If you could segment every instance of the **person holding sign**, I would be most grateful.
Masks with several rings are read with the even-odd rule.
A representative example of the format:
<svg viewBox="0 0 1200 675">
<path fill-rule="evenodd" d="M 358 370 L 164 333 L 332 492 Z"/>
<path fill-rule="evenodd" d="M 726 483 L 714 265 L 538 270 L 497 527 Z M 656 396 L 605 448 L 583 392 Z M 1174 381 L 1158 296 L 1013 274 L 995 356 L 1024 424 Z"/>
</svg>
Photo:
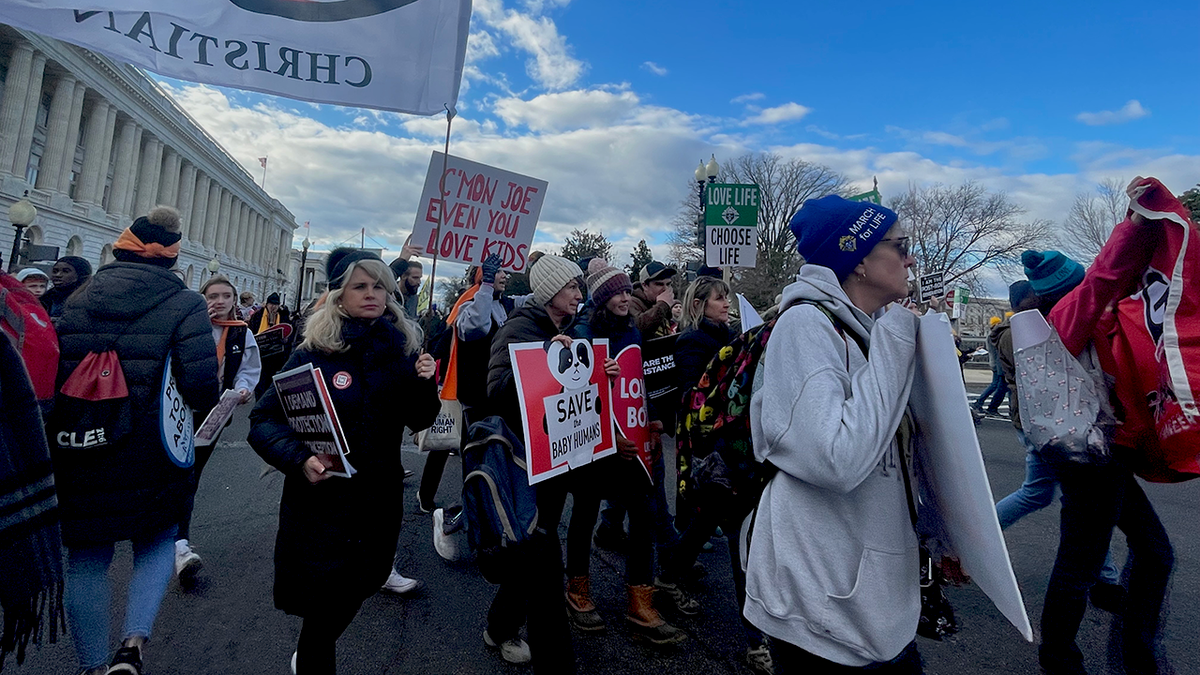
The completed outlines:
<svg viewBox="0 0 1200 675">
<path fill-rule="evenodd" d="M 175 534 L 191 492 L 191 456 L 172 454 L 176 427 L 164 428 L 161 412 L 169 399 L 178 405 L 180 427 L 190 443 L 191 411 L 203 417 L 218 401 L 217 357 L 204 300 L 170 271 L 177 261 L 181 237 L 179 212 L 161 205 L 133 222 L 114 243 L 115 261 L 99 269 L 84 289 L 67 299 L 57 324 L 61 350 L 58 385 L 83 376 L 82 362 L 97 363 L 97 356 L 115 352 L 126 387 L 124 421 L 94 418 L 86 432 L 73 433 L 63 430 L 71 422 L 52 415 L 48 425 L 59 495 L 63 537 L 67 550 L 66 591 L 67 615 L 81 670 L 89 674 L 104 673 L 110 650 L 109 639 L 111 590 L 108 574 L 116 542 L 131 540 L 134 554 L 121 644 L 111 662 L 123 672 L 141 673 L 142 653 L 173 571 Z M 87 400 L 56 395 L 56 414 L 70 407 L 83 419 L 103 410 L 110 400 Z"/>
<path fill-rule="evenodd" d="M 908 271 L 915 263 L 895 212 L 874 204 L 829 196 L 806 201 L 789 223 L 806 263 L 795 281 L 784 289 L 781 311 L 755 374 L 750 413 L 755 458 L 778 469 L 761 494 L 749 547 L 744 617 L 772 638 L 771 647 L 776 672 L 847 672 L 858 669 L 915 675 L 924 672 L 914 639 L 921 610 L 918 538 L 914 531 L 915 499 L 911 477 L 911 423 L 905 412 L 914 378 L 918 318 L 912 310 L 884 308 L 908 296 Z"/>
<path fill-rule="evenodd" d="M 287 358 L 288 350 L 288 339 L 292 331 L 289 309 L 281 304 L 281 299 L 278 293 L 271 293 L 267 298 L 265 304 L 251 315 L 248 325 L 255 335 L 261 335 L 271 330 L 280 331 L 283 345 L 281 350 L 267 349 L 268 343 L 263 342 L 262 367 L 260 379 L 255 388 L 256 398 L 260 398 L 271 384 L 271 378 L 280 371 Z"/>
<path fill-rule="evenodd" d="M 204 297 L 212 327 L 213 338 L 217 345 L 218 373 L 223 391 L 237 391 L 241 405 L 250 400 L 254 388 L 259 381 L 261 369 L 258 346 L 246 323 L 237 318 L 236 289 L 228 278 L 218 275 L 209 278 L 200 288 L 200 293 Z M 197 446 L 191 494 L 176 534 L 175 567 L 176 575 L 184 586 L 191 584 L 202 567 L 202 559 L 190 546 L 190 525 L 196 491 L 202 473 L 215 448 L 215 443 Z"/>
<path fill-rule="evenodd" d="M 276 608 L 305 619 L 293 659 L 294 671 L 302 675 L 327 674 L 335 672 L 335 644 L 366 598 L 378 591 L 391 572 L 403 515 L 400 447 L 404 426 L 417 430 L 431 426 L 440 408 L 434 377 L 436 366 L 431 356 L 419 353 L 422 335 L 393 297 L 397 286 L 389 268 L 375 254 L 357 249 L 336 249 L 327 259 L 328 297 L 309 320 L 305 338 L 286 364 L 286 371 L 309 364 L 320 370 L 341 426 L 356 474 L 348 478 L 334 477 L 327 471 L 332 462 L 303 448 L 300 432 L 290 426 L 274 384 L 270 387 L 251 413 L 250 444 L 260 456 L 285 475 L 276 545 L 274 597 Z"/>
<path fill-rule="evenodd" d="M 617 438 L 618 456 L 598 460 L 589 483 L 593 491 L 575 491 L 568 539 L 567 570 L 568 581 L 567 604 L 573 620 L 580 629 L 603 624 L 590 597 L 590 577 L 589 572 L 591 532 L 595 527 L 601 496 L 607 496 L 625 507 L 631 521 L 625 571 L 628 605 L 626 620 L 637 635 L 657 644 L 674 644 L 686 639 L 686 634 L 664 621 L 653 606 L 654 538 L 652 512 L 653 487 L 648 480 L 648 469 L 639 465 L 639 447 L 628 435 Z M 641 336 L 630 313 L 632 284 L 627 274 L 615 268 L 605 267 L 587 277 L 592 304 L 571 330 L 571 337 L 585 339 L 608 338 L 610 353 L 618 355 L 633 346 L 640 361 Z M 661 424 L 651 412 L 633 425 L 643 427 L 652 452 L 661 457 Z M 635 385 L 621 375 L 613 398 L 631 395 L 629 390 L 638 389 L 645 402 L 644 380 L 640 375 Z M 618 429 L 626 428 L 623 420 L 618 420 Z"/>
<path fill-rule="evenodd" d="M 568 492 L 578 480 L 593 478 L 593 473 L 584 468 L 536 484 L 539 521 L 534 536 L 527 542 L 525 574 L 501 585 L 489 611 L 485 643 L 496 646 L 516 640 L 520 626 L 527 621 L 530 647 L 536 658 L 532 661 L 537 672 L 561 674 L 575 673 L 575 659 L 569 628 L 565 619 L 562 554 L 557 532 Z M 519 437 L 523 435 L 526 423 L 541 424 L 542 420 L 523 420 L 509 346 L 515 343 L 556 341 L 568 346 L 572 340 L 566 335 L 582 301 L 580 270 L 577 264 L 559 256 L 544 255 L 528 269 L 534 300 L 510 316 L 493 340 L 489 365 L 487 394 L 506 424 Z M 606 372 L 616 363 L 605 362 Z"/>
</svg>

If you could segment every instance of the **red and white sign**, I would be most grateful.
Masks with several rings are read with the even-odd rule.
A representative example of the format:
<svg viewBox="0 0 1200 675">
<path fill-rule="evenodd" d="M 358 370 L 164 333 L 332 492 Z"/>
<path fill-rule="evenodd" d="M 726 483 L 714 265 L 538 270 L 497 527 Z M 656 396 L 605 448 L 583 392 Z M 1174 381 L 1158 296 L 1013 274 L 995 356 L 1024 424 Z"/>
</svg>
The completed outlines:
<svg viewBox="0 0 1200 675">
<path fill-rule="evenodd" d="M 448 156 L 443 182 L 443 153 L 435 151 L 432 156 L 415 220 L 411 243 L 431 257 L 435 252 L 443 259 L 470 264 L 479 264 L 491 253 L 499 254 L 503 268 L 515 272 L 525 272 L 529 252 L 548 182 L 452 156 Z M 439 215 L 444 222 L 438 234 Z M 438 194 L 440 182 L 441 199 Z"/>
<path fill-rule="evenodd" d="M 541 341 L 509 345 L 523 421 L 528 476 L 531 485 L 616 452 L 614 425 L 612 421 L 612 393 L 602 364 L 608 357 L 607 339 L 598 339 L 594 344 L 577 339 L 568 347 L 553 341 L 547 349 Z"/>
<path fill-rule="evenodd" d="M 622 436 L 631 441 L 637 446 L 639 464 L 645 469 L 648 479 L 653 483 L 651 460 L 651 437 L 649 429 L 649 415 L 641 349 L 640 345 L 630 345 L 621 351 L 616 360 L 620 367 L 621 373 L 614 383 L 613 392 L 613 416 L 618 430 Z"/>
</svg>

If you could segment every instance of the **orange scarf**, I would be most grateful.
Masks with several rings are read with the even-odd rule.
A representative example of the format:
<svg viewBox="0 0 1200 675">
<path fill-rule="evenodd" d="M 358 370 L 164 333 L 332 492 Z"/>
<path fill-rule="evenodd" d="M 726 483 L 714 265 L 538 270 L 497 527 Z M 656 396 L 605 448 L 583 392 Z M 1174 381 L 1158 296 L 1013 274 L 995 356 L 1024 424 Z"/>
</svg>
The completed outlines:
<svg viewBox="0 0 1200 675">
<path fill-rule="evenodd" d="M 475 284 L 464 292 L 455 304 L 447 318 L 447 322 L 453 331 L 445 379 L 440 394 L 441 400 L 457 400 L 457 330 L 455 323 L 461 307 L 474 298 L 481 288 L 482 271 L 477 269 L 475 277 Z"/>
<path fill-rule="evenodd" d="M 242 326 L 246 326 L 245 322 L 238 320 L 232 320 L 216 319 L 211 321 L 213 325 L 223 327 L 217 346 L 217 353 L 219 368 L 219 374 L 223 376 L 223 369 L 227 336 L 231 327 Z"/>
<path fill-rule="evenodd" d="M 113 249 L 128 251 L 145 258 L 178 258 L 181 243 L 177 242 L 167 247 L 157 243 L 145 244 L 127 227 L 121 234 L 113 245 Z"/>
</svg>

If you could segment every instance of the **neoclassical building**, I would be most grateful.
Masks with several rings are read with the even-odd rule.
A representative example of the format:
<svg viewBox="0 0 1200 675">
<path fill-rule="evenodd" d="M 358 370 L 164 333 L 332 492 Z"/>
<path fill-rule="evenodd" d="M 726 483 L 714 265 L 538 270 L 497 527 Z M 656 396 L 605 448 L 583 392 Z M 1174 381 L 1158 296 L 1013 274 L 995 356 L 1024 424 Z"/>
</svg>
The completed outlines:
<svg viewBox="0 0 1200 675">
<path fill-rule="evenodd" d="M 211 260 L 243 290 L 252 290 L 259 299 L 276 290 L 290 300 L 291 245 L 296 222 L 290 211 L 258 187 L 253 177 L 152 80 L 136 68 L 44 36 L 0 25 L 0 251 L 7 267 L 15 230 L 7 220 L 7 208 L 27 191 L 39 214 L 24 236 L 32 243 L 59 247 L 59 254 L 84 256 L 96 267 L 112 260 L 111 245 L 123 229 L 158 203 L 177 207 L 183 216 L 183 240 L 178 267 L 188 287 L 197 288 L 209 274 Z"/>
</svg>

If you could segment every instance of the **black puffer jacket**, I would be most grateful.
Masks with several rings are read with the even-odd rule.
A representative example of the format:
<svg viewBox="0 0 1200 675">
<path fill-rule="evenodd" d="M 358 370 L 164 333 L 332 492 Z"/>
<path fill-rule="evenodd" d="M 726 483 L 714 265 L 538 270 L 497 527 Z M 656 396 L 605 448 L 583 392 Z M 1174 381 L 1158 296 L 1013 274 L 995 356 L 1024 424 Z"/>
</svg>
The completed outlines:
<svg viewBox="0 0 1200 675">
<path fill-rule="evenodd" d="M 718 324 L 706 318 L 702 318 L 698 325 L 689 328 L 681 333 L 676 343 L 675 363 L 680 395 L 684 396 L 696 385 L 711 360 L 723 346 L 728 345 L 738 334 L 727 325 Z"/>
<path fill-rule="evenodd" d="M 273 384 L 252 411 L 249 443 L 262 458 L 285 474 L 276 544 L 274 597 L 277 609 L 302 617 L 320 612 L 330 601 L 363 600 L 378 591 L 390 573 L 402 519 L 403 470 L 400 453 L 404 426 L 417 431 L 431 426 L 440 408 L 435 381 L 416 377 L 416 355 L 405 355 L 405 336 L 392 324 L 383 319 L 370 322 L 346 320 L 342 337 L 350 347 L 346 352 L 329 354 L 298 348 L 284 367 L 285 371 L 310 363 L 320 369 L 345 434 L 350 452 L 347 458 L 357 473 L 350 478 L 333 477 L 313 485 L 303 476 L 303 463 L 310 457 L 287 422 Z M 337 378 L 346 385 L 338 389 L 332 379 L 341 372 L 350 377 Z"/>
<path fill-rule="evenodd" d="M 511 315 L 492 340 L 487 382 L 487 393 L 493 405 L 492 412 L 501 416 L 512 431 L 520 438 L 524 429 L 511 359 L 508 348 L 510 344 L 548 340 L 559 334 L 569 333 L 570 322 L 561 329 L 556 326 L 543 306 L 527 304 Z"/>
<path fill-rule="evenodd" d="M 124 443 L 103 451 L 72 449 L 54 451 L 53 456 L 61 504 L 64 539 L 69 547 L 110 542 L 153 535 L 178 522 L 188 496 L 191 469 L 177 467 L 169 458 L 161 440 L 160 403 L 164 369 L 168 355 L 173 356 L 173 373 L 184 400 L 201 420 L 215 404 L 219 395 L 216 349 L 203 297 L 187 288 L 171 271 L 158 266 L 133 262 L 114 262 L 101 268 L 81 291 L 71 297 L 57 323 L 61 352 L 57 383 L 59 388 L 89 351 L 103 352 L 115 337 L 115 346 L 130 393 L 131 408 L 136 414 L 131 432 Z"/>
</svg>

